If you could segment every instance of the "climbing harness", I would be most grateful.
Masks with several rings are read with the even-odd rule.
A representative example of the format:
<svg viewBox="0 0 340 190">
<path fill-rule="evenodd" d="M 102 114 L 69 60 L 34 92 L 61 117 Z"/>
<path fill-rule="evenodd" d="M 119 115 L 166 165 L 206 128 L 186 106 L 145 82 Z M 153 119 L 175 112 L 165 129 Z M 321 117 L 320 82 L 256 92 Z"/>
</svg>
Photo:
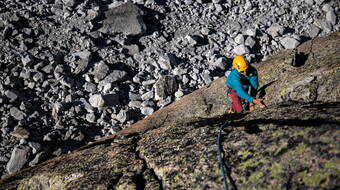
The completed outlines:
<svg viewBox="0 0 340 190">
<path fill-rule="evenodd" d="M 222 177 L 223 175 L 224 186 L 224 190 L 228 190 L 228 186 L 226 173 L 225 169 L 226 170 L 223 159 L 222 154 L 222 147 L 221 140 L 222 132 L 225 126 L 231 123 L 231 120 L 226 120 L 220 127 L 218 136 L 217 137 L 218 156 L 219 163 L 221 171 Z M 239 113 L 241 113 L 245 110 L 246 106 L 247 105 L 245 105 Z"/>
</svg>

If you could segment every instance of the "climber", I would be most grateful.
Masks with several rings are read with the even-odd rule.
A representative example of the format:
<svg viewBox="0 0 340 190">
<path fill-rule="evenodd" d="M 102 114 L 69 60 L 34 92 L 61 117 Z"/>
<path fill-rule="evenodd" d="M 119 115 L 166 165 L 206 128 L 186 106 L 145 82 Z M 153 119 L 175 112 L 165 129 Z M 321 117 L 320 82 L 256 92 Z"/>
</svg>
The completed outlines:
<svg viewBox="0 0 340 190">
<path fill-rule="evenodd" d="M 250 65 L 248 63 L 243 56 L 236 56 L 233 60 L 233 68 L 227 77 L 226 82 L 228 89 L 228 93 L 231 100 L 232 104 L 231 112 L 240 112 L 243 110 L 242 103 L 246 104 L 245 103 L 245 99 L 249 104 L 249 111 L 254 111 L 254 104 L 258 105 L 261 108 L 265 108 L 265 106 L 262 102 L 262 99 L 256 99 L 256 95 L 259 84 L 258 83 L 258 74 L 256 69 Z M 250 87 L 250 94 L 247 93 Z"/>
</svg>

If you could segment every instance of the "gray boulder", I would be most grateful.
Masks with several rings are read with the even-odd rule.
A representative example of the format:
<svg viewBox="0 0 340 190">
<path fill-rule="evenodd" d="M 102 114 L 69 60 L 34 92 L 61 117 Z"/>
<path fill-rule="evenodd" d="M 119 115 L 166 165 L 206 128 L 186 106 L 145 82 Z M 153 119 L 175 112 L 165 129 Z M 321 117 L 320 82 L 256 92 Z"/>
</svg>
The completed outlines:
<svg viewBox="0 0 340 190">
<path fill-rule="evenodd" d="M 92 95 L 89 99 L 89 103 L 91 104 L 91 106 L 98 108 L 103 107 L 105 105 L 105 101 L 102 95 L 100 94 L 94 94 L 96 95 Z"/>
<path fill-rule="evenodd" d="M 109 71 L 109 67 L 103 62 L 98 62 L 100 63 L 95 64 L 94 71 L 94 78 L 99 81 L 100 80 L 102 80 L 107 75 Z"/>
<path fill-rule="evenodd" d="M 23 168 L 23 167 L 26 163 L 28 160 L 31 153 L 30 147 L 21 145 L 18 145 L 13 149 L 10 160 L 9 161 L 7 164 L 6 168 L 7 170 L 10 174 L 15 172 Z"/>
<path fill-rule="evenodd" d="M 108 10 L 105 14 L 106 18 L 103 23 L 103 27 L 99 30 L 104 33 L 111 34 L 122 33 L 126 35 L 141 35 L 145 33 L 146 31 L 146 26 L 142 20 L 143 12 L 142 10 L 132 3 L 129 2 Z"/>
<path fill-rule="evenodd" d="M 149 100 L 153 98 L 154 98 L 154 94 L 153 91 L 150 91 L 146 93 L 141 96 L 142 100 Z"/>
<path fill-rule="evenodd" d="M 284 48 L 287 49 L 293 49 L 297 47 L 300 43 L 298 40 L 292 37 L 287 37 L 283 38 L 281 41 L 280 39 L 281 46 L 282 44 Z"/>
<path fill-rule="evenodd" d="M 129 120 L 130 118 L 130 112 L 126 110 L 122 110 L 117 114 L 116 119 L 122 123 L 123 123 Z"/>
<path fill-rule="evenodd" d="M 22 63 L 24 67 L 28 67 L 33 64 L 34 60 L 34 57 L 30 55 L 28 55 L 26 56 L 21 58 Z"/>
<path fill-rule="evenodd" d="M 235 47 L 233 51 L 236 55 L 243 55 L 249 53 L 250 51 L 248 47 L 244 45 L 239 45 Z"/>
<path fill-rule="evenodd" d="M 34 159 L 30 162 L 29 161 L 29 166 L 31 166 L 31 167 L 36 165 L 46 156 L 48 152 L 47 151 L 44 151 L 37 153 Z"/>
<path fill-rule="evenodd" d="M 155 94 L 155 100 L 160 100 L 166 98 L 167 96 L 172 94 L 176 92 L 178 88 L 178 85 L 175 77 L 167 75 L 168 76 L 161 76 L 158 81 L 154 84 Z"/>
<path fill-rule="evenodd" d="M 310 5 L 313 5 L 314 4 L 314 0 L 305 0 L 305 4 L 306 3 Z"/>
<path fill-rule="evenodd" d="M 128 74 L 126 71 L 116 70 L 115 70 L 110 73 L 110 74 L 106 76 L 102 82 L 105 83 L 114 83 L 119 82 L 125 80 Z"/>
<path fill-rule="evenodd" d="M 10 102 L 13 102 L 18 99 L 19 93 L 17 91 L 13 90 L 8 90 L 5 92 L 5 96 L 10 99 Z"/>
<path fill-rule="evenodd" d="M 284 32 L 285 28 L 284 27 L 277 24 L 275 24 L 273 25 L 266 30 L 268 34 L 269 34 L 274 38 L 278 36 L 281 36 Z"/>
<path fill-rule="evenodd" d="M 32 149 L 32 153 L 35 154 L 41 150 L 42 149 L 42 145 L 40 143 L 34 142 L 29 142 L 28 144 Z"/>
<path fill-rule="evenodd" d="M 86 69 L 88 65 L 91 60 L 92 56 L 92 53 L 90 51 L 86 50 L 84 51 L 78 52 L 73 54 L 72 56 L 73 56 L 75 60 L 74 61 L 75 66 L 74 73 L 77 74 L 81 73 L 82 72 Z"/>
<path fill-rule="evenodd" d="M 150 115 L 155 111 L 154 108 L 150 107 L 145 107 L 141 108 L 141 113 L 144 115 Z"/>
<path fill-rule="evenodd" d="M 224 57 L 220 57 L 210 62 L 209 63 L 212 68 L 218 68 L 222 70 L 225 70 L 227 65 L 227 59 Z"/>
<path fill-rule="evenodd" d="M 334 11 L 332 9 L 330 12 L 329 10 L 326 14 L 326 21 L 332 24 L 333 25 L 335 25 L 337 20 L 337 17 Z"/>
<path fill-rule="evenodd" d="M 158 63 L 162 69 L 167 70 L 171 70 L 176 64 L 177 66 L 177 62 L 175 56 L 172 54 L 166 53 L 165 55 L 160 57 L 158 61 Z"/>
<path fill-rule="evenodd" d="M 240 34 L 238 34 L 235 38 L 235 42 L 238 44 L 244 44 L 245 40 L 244 35 Z"/>
<path fill-rule="evenodd" d="M 10 110 L 11 117 L 12 115 L 16 120 L 20 120 L 24 119 L 25 115 L 22 111 L 15 107 L 11 107 Z"/>
<path fill-rule="evenodd" d="M 22 127 L 15 127 L 14 131 L 10 133 L 12 134 L 11 135 L 19 139 L 28 139 L 30 136 L 30 132 L 26 129 Z"/>
<path fill-rule="evenodd" d="M 309 31 L 309 36 L 312 38 L 314 38 L 320 33 L 321 29 L 316 26 L 317 25 L 312 24 Z"/>
<path fill-rule="evenodd" d="M 249 35 L 245 41 L 245 45 L 251 47 L 249 48 L 253 48 L 256 43 L 255 39 L 252 37 L 250 36 Z"/>
</svg>

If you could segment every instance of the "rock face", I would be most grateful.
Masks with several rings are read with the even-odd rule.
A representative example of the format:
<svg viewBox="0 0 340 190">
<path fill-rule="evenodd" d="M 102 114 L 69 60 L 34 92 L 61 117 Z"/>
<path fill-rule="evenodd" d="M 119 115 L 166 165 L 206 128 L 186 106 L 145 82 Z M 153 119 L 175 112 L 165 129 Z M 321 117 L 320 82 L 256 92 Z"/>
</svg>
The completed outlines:
<svg viewBox="0 0 340 190">
<path fill-rule="evenodd" d="M 157 111 L 148 117 L 113 135 L 86 146 L 70 154 L 61 156 L 45 162 L 36 167 L 23 170 L 0 181 L 0 189 L 80 189 L 84 187 L 94 189 L 222 189 L 223 185 L 217 158 L 216 138 L 221 124 L 227 124 L 222 132 L 222 144 L 225 162 L 228 168 L 228 185 L 238 189 L 337 189 L 340 182 L 339 168 L 340 120 L 339 64 L 340 60 L 339 47 L 340 32 L 310 41 L 292 50 L 286 50 L 268 59 L 257 66 L 261 80 L 261 88 L 258 95 L 264 98 L 268 107 L 264 109 L 256 109 L 255 112 L 230 115 L 226 114 L 230 104 L 226 91 L 225 78 L 218 79 L 208 85 Z"/>
</svg>

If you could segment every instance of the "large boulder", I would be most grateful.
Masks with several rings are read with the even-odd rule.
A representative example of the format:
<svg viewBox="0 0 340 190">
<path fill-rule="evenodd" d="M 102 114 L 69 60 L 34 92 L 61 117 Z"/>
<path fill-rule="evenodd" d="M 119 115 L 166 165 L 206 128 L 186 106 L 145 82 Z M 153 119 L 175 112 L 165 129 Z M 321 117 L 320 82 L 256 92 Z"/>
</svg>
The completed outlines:
<svg viewBox="0 0 340 190">
<path fill-rule="evenodd" d="M 178 88 L 178 84 L 175 77 L 173 76 L 167 75 L 165 76 L 161 76 L 158 80 L 154 85 L 155 93 L 155 99 L 158 100 L 164 99 L 168 96 L 171 95 L 176 92 Z"/>
<path fill-rule="evenodd" d="M 130 36 L 140 35 L 144 34 L 146 31 L 146 26 L 143 21 L 142 17 L 143 15 L 143 11 L 131 2 L 129 2 L 116 7 L 112 8 L 108 10 L 105 14 L 106 18 L 103 22 L 103 27 L 99 30 L 104 33 L 111 34 L 122 33 L 126 35 L 132 35 Z"/>
<path fill-rule="evenodd" d="M 9 161 L 7 164 L 6 168 L 9 173 L 13 173 L 21 169 L 25 165 L 28 160 L 31 153 L 30 147 L 21 145 L 18 145 L 13 149 L 10 160 Z"/>
<path fill-rule="evenodd" d="M 223 160 L 228 167 L 227 172 L 229 186 L 239 189 L 337 189 L 340 182 L 339 168 L 340 162 L 339 153 L 340 105 L 339 62 L 340 58 L 339 49 L 340 31 L 327 37 L 317 39 L 303 44 L 294 50 L 286 50 L 263 62 L 257 67 L 261 80 L 260 96 L 265 98 L 267 109 L 257 109 L 253 112 L 233 115 L 226 114 L 230 104 L 226 91 L 225 78 L 221 78 L 169 105 L 127 128 L 112 135 L 88 145 L 70 154 L 61 156 L 45 162 L 36 167 L 27 169 L 0 180 L 0 189 L 77 189 L 81 188 L 102 189 L 223 189 L 223 180 L 217 157 L 216 138 L 220 131 L 222 135 L 221 144 L 224 155 Z M 314 97 L 309 96 L 314 93 L 318 94 Z"/>
</svg>

